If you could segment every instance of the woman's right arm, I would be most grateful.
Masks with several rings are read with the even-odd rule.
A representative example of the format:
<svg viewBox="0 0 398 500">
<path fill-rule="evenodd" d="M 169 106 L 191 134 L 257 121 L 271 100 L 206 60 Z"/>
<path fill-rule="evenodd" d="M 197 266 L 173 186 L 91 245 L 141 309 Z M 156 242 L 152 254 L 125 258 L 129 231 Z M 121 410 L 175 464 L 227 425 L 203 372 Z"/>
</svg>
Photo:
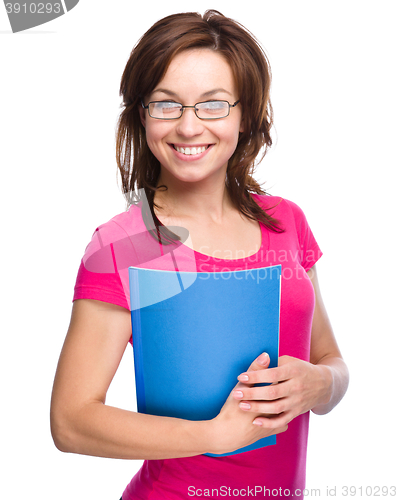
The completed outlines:
<svg viewBox="0 0 398 500">
<path fill-rule="evenodd" d="M 176 418 L 147 415 L 105 405 L 107 391 L 131 336 L 131 317 L 129 311 L 119 306 L 95 300 L 79 299 L 74 302 L 70 325 L 60 357 L 54 382 L 51 406 L 51 431 L 55 443 L 60 451 L 111 458 L 134 459 L 161 459 L 194 456 L 205 453 L 224 453 L 247 445 L 262 437 L 285 430 L 278 420 L 270 421 L 269 428 L 258 427 L 252 423 L 256 416 L 240 410 L 238 401 L 230 396 L 219 415 L 215 419 L 207 421 L 190 421 Z M 176 373 L 176 377 L 184 375 Z"/>
</svg>

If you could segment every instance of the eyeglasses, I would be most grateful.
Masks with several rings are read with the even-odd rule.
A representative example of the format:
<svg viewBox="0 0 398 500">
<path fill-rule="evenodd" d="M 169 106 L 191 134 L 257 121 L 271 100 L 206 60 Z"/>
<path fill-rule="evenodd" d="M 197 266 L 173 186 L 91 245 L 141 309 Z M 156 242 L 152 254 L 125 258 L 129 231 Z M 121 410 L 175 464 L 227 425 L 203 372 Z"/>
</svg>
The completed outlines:
<svg viewBox="0 0 398 500">
<path fill-rule="evenodd" d="M 204 120 L 211 120 L 223 118 L 228 116 L 231 108 L 235 107 L 239 103 L 238 99 L 234 104 L 230 104 L 228 101 L 218 100 L 211 101 L 201 102 L 195 104 L 194 106 L 184 106 L 180 103 L 172 101 L 150 101 L 146 107 L 142 101 L 142 107 L 148 110 L 149 116 L 156 119 L 169 120 L 179 119 L 182 115 L 185 108 L 191 108 L 195 110 L 195 113 L 198 118 Z"/>
</svg>

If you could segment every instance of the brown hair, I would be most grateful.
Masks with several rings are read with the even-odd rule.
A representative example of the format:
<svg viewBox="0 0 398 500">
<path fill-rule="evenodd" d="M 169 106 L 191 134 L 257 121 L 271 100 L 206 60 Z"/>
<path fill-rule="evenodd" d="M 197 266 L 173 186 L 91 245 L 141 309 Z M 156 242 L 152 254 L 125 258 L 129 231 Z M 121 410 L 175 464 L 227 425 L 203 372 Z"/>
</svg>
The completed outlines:
<svg viewBox="0 0 398 500">
<path fill-rule="evenodd" d="M 152 217 L 157 229 L 162 225 L 153 211 L 155 191 L 167 186 L 156 187 L 160 172 L 160 164 L 147 145 L 145 131 L 140 119 L 139 109 L 141 102 L 156 86 L 165 74 L 173 57 L 184 50 L 196 48 L 208 48 L 215 51 L 224 57 L 230 65 L 236 82 L 238 94 L 242 108 L 243 126 L 244 131 L 240 134 L 236 150 L 228 162 L 226 184 L 230 197 L 239 211 L 252 220 L 257 220 L 273 231 L 281 232 L 278 221 L 273 218 L 256 203 L 249 193 L 266 194 L 252 176 L 256 158 L 263 147 L 262 159 L 272 144 L 270 133 L 273 115 L 270 99 L 271 70 L 265 53 L 253 35 L 237 22 L 224 16 L 216 10 L 207 10 L 203 16 L 197 13 L 184 13 L 168 16 L 155 23 L 142 37 L 132 51 L 123 74 L 120 87 L 120 94 L 123 98 L 122 111 L 118 120 L 116 143 L 116 159 L 121 176 L 123 192 L 129 205 L 136 201 L 135 189 L 144 189 L 148 200 L 150 213 L 145 214 L 146 224 Z"/>
</svg>

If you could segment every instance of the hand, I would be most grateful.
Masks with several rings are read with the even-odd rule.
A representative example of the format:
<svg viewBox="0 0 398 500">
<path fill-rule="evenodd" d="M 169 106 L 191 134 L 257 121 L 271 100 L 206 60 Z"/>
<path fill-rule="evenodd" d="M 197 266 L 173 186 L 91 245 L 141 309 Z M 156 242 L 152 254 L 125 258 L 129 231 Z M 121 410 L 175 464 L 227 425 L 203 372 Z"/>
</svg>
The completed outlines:
<svg viewBox="0 0 398 500">
<path fill-rule="evenodd" d="M 239 382 L 229 396 L 217 417 L 211 421 L 213 428 L 213 441 L 215 449 L 209 452 L 218 454 L 230 452 L 253 443 L 262 438 L 283 432 L 287 430 L 287 420 L 285 416 L 273 416 L 264 422 L 255 417 L 263 416 L 258 412 L 243 412 L 239 407 L 239 403 L 234 396 L 235 391 L 246 391 L 248 388 L 248 383 Z M 269 357 L 267 356 L 264 364 L 263 359 L 260 355 L 249 367 L 247 373 L 251 373 L 259 371 L 265 371 L 269 363 Z"/>
<path fill-rule="evenodd" d="M 233 397 L 240 401 L 239 406 L 242 411 L 253 415 L 258 415 L 254 421 L 263 425 L 268 425 L 269 418 L 284 417 L 286 424 L 297 416 L 320 404 L 325 404 L 329 401 L 332 382 L 332 375 L 327 366 L 317 365 L 289 356 L 281 356 L 279 360 L 279 367 L 252 371 L 239 375 L 238 379 L 241 383 L 240 387 L 234 387 Z M 269 363 L 269 356 L 262 354 L 267 367 Z M 252 386 L 259 383 L 267 383 L 272 384 L 267 386 Z"/>
</svg>

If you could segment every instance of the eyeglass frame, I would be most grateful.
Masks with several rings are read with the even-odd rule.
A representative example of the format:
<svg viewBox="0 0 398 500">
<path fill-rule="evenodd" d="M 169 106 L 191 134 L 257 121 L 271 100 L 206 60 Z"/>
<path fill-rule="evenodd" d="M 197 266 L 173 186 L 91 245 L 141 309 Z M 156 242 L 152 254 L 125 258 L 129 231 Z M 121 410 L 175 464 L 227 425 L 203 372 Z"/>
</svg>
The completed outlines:
<svg viewBox="0 0 398 500">
<path fill-rule="evenodd" d="M 230 113 L 230 109 L 235 107 L 240 102 L 239 98 L 234 104 L 230 104 L 227 100 L 215 100 L 217 99 L 213 100 L 199 102 L 192 106 L 185 106 L 180 103 L 172 101 L 162 100 L 164 101 L 150 101 L 146 106 L 141 99 L 141 104 L 143 108 L 148 110 L 148 114 L 151 118 L 155 119 L 164 120 L 176 120 L 182 117 L 185 108 L 190 108 L 194 109 L 197 118 L 203 120 L 215 120 L 222 119 L 228 117 Z M 162 102 L 170 102 L 181 105 L 181 112 L 179 117 L 171 118 L 165 118 L 155 117 L 150 114 L 149 109 L 149 105 L 155 103 L 159 103 Z M 198 116 L 198 111 L 196 107 L 197 105 L 206 103 L 207 102 L 224 102 L 228 104 L 228 112 L 225 116 L 212 118 L 203 118 Z"/>
</svg>

